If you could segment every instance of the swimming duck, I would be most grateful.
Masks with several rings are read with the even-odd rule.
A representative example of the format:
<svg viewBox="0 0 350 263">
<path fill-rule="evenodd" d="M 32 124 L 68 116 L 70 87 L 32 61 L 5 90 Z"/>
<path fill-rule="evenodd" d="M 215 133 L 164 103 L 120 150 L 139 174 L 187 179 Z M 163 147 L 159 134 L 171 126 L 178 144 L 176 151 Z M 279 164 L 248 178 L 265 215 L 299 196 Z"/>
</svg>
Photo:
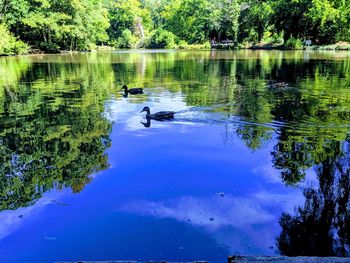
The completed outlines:
<svg viewBox="0 0 350 263">
<path fill-rule="evenodd" d="M 285 82 L 275 82 L 270 80 L 268 84 L 270 88 L 275 88 L 273 89 L 278 88 L 285 88 L 289 86 L 289 84 Z"/>
<path fill-rule="evenodd" d="M 127 85 L 123 85 L 122 89 L 124 90 L 125 94 L 128 94 L 129 93 L 133 95 L 139 94 L 143 94 L 143 89 L 141 88 L 136 88 L 128 89 Z"/>
<path fill-rule="evenodd" d="M 150 108 L 146 106 L 147 107 L 144 107 L 142 111 L 139 112 L 141 113 L 145 111 L 147 112 L 146 117 L 147 119 L 162 120 L 166 120 L 173 119 L 174 117 L 175 112 L 171 111 L 163 111 L 152 114 L 150 112 Z"/>
</svg>

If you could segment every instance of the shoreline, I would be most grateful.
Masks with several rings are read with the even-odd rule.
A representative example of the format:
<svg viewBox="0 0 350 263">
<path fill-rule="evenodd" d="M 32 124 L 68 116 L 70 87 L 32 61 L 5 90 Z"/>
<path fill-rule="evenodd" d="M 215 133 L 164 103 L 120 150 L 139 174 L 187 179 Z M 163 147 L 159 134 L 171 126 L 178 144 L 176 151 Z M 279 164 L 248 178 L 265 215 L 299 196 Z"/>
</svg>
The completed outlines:
<svg viewBox="0 0 350 263">
<path fill-rule="evenodd" d="M 311 263 L 350 263 L 350 258 L 334 257 L 324 257 L 302 256 L 291 257 L 283 256 L 229 256 L 227 262 L 230 263 L 306 263 L 304 262 Z M 165 260 L 157 261 L 146 261 L 124 260 L 119 260 L 97 261 L 84 261 L 78 260 L 80 261 L 59 261 L 55 263 L 209 263 L 209 261 L 204 260 L 182 261 L 169 261 Z"/>
<path fill-rule="evenodd" d="M 350 51 L 350 45 L 342 47 L 340 46 L 335 46 L 329 45 L 331 46 L 313 46 L 307 47 L 300 49 L 293 49 L 282 47 L 261 46 L 239 47 L 216 47 L 207 49 L 199 48 L 180 48 L 172 49 L 170 50 L 179 51 L 184 50 L 193 51 L 206 50 L 204 51 L 217 50 L 263 50 L 270 51 L 268 50 L 281 51 Z M 166 49 L 145 49 L 141 48 L 137 49 L 115 49 L 111 48 L 109 49 L 104 49 L 84 50 L 80 51 L 76 50 L 69 51 L 65 50 L 62 50 L 56 53 L 46 52 L 38 51 L 40 52 L 30 52 L 26 54 L 0 54 L 0 57 L 11 57 L 43 55 L 57 55 L 87 53 L 99 52 L 118 51 L 142 50 L 168 50 Z"/>
</svg>

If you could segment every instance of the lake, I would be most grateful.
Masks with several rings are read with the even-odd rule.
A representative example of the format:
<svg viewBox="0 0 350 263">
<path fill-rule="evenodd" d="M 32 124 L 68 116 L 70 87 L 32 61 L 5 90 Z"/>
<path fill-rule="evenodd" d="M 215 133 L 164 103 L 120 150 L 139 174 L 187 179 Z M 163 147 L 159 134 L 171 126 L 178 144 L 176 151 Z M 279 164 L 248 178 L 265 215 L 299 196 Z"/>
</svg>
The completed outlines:
<svg viewBox="0 0 350 263">
<path fill-rule="evenodd" d="M 141 50 L 0 58 L 0 253 L 2 262 L 52 262 L 62 260 L 162 260 L 177 261 L 206 260 L 212 262 L 226 262 L 228 255 L 282 255 L 349 256 L 350 234 L 350 52 L 284 51 L 155 51 Z M 173 121 L 149 121 L 141 111 L 144 106 L 149 106 L 152 112 L 167 110 L 176 111 Z M 144 94 L 126 96 L 120 88 L 124 85 L 144 88 Z M 286 82 L 288 86 L 268 85 L 275 82 Z"/>
</svg>

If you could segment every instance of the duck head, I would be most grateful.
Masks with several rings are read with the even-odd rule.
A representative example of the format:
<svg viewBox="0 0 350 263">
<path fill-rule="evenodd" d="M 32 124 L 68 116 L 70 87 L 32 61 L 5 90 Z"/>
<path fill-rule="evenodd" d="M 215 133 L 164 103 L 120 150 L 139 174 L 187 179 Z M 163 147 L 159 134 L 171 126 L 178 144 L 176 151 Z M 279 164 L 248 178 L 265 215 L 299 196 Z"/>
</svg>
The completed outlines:
<svg viewBox="0 0 350 263">
<path fill-rule="evenodd" d="M 122 89 L 123 90 L 126 92 L 127 92 L 128 88 L 125 84 L 124 86 L 123 84 Z"/>
<path fill-rule="evenodd" d="M 148 113 L 146 114 L 150 114 L 150 108 L 146 106 L 147 107 L 144 107 L 142 111 L 139 112 L 141 113 L 145 111 Z"/>
</svg>

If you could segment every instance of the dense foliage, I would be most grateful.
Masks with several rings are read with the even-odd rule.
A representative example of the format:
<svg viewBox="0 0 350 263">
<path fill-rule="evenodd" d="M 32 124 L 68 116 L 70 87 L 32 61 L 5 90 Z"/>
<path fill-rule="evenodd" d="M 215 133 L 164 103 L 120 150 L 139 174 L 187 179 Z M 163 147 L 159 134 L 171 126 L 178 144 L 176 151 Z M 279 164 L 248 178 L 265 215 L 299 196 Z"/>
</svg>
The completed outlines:
<svg viewBox="0 0 350 263">
<path fill-rule="evenodd" d="M 149 48 L 171 48 L 185 46 L 189 44 L 202 44 L 209 41 L 216 41 L 229 40 L 236 45 L 240 43 L 245 44 L 267 44 L 275 46 L 285 43 L 287 48 L 301 48 L 302 40 L 310 39 L 316 44 L 330 44 L 340 41 L 350 41 L 350 1 L 333 0 L 207 0 L 67 0 L 0 0 L 0 27 L 1 35 L 5 35 L 12 39 L 9 43 L 5 42 L 0 43 L 0 54 L 23 53 L 26 49 L 22 42 L 16 42 L 18 38 L 34 48 L 38 48 L 46 52 L 56 52 L 60 50 L 87 50 L 92 48 L 96 45 L 107 44 L 115 47 L 128 48 L 144 47 Z"/>
<path fill-rule="evenodd" d="M 49 52 L 56 52 L 59 50 L 82 50 L 91 48 L 91 45 L 102 43 L 108 39 L 106 30 L 109 26 L 108 14 L 107 9 L 103 7 L 101 0 L 80 0 L 76 1 L 64 0 L 4 0 L 0 2 L 0 16 L 1 22 L 5 23 L 14 34 L 27 43 L 36 48 Z"/>
</svg>

